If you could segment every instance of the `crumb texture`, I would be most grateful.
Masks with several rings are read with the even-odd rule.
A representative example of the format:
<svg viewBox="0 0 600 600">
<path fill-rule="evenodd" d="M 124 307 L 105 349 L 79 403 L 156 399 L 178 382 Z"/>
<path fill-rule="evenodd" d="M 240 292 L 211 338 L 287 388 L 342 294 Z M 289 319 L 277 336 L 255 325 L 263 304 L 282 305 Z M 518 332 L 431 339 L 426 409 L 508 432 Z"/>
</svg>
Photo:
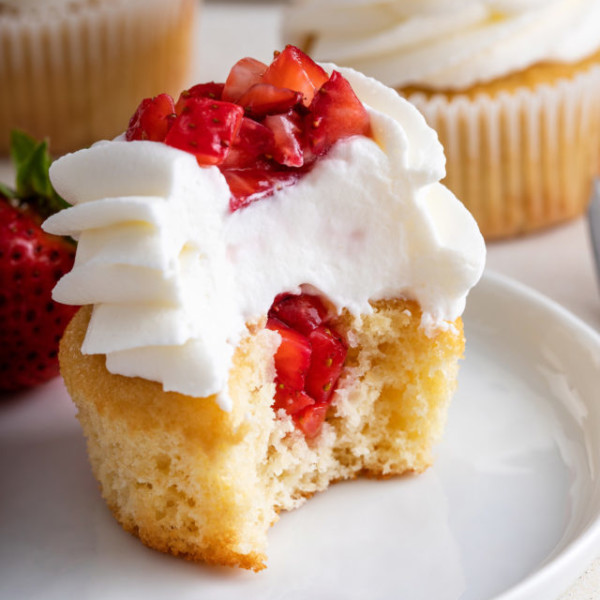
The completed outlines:
<svg viewBox="0 0 600 600">
<path fill-rule="evenodd" d="M 374 313 L 357 317 L 343 313 L 334 325 L 350 343 L 346 365 L 321 434 L 308 442 L 282 410 L 276 415 L 271 407 L 274 390 L 273 354 L 279 340 L 273 332 L 258 327 L 247 335 L 236 352 L 228 389 L 234 404 L 231 412 L 221 411 L 214 398 L 194 398 L 163 390 L 159 383 L 108 373 L 102 355 L 82 355 L 80 351 L 91 309 L 81 308 L 66 331 L 60 350 L 61 370 L 86 437 L 90 462 L 106 502 L 122 526 L 152 548 L 198 561 L 261 570 L 266 560 L 267 532 L 282 510 L 291 510 L 333 482 L 363 474 L 380 477 L 423 471 L 432 463 L 432 450 L 442 433 L 449 401 L 455 389 L 458 363 L 464 348 L 461 320 L 430 338 L 419 327 L 421 314 L 417 304 L 399 300 L 374 303 Z"/>
</svg>

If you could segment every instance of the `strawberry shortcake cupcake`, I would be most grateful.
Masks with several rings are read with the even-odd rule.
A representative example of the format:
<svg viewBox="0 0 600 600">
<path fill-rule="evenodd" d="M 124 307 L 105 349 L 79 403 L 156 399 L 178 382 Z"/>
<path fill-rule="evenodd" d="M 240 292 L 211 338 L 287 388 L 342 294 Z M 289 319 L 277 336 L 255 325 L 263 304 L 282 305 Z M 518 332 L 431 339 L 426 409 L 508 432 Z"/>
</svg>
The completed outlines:
<svg viewBox="0 0 600 600">
<path fill-rule="evenodd" d="M 314 57 L 357 69 L 394 88 L 418 108 L 438 134 L 447 154 L 447 175 L 444 182 L 470 210 L 487 240 L 505 238 L 544 229 L 583 215 L 588 205 L 592 183 L 600 172 L 600 0 L 429 0 L 425 1 L 391 0 L 292 0 L 283 17 L 283 39 L 309 49 Z"/>
<path fill-rule="evenodd" d="M 367 474 L 377 477 L 424 471 L 432 462 L 432 449 L 441 436 L 464 345 L 461 317 L 469 290 L 478 281 L 484 265 L 485 245 L 472 216 L 439 181 L 445 173 L 442 147 L 418 111 L 389 88 L 354 71 L 316 63 L 290 45 L 268 65 L 246 57 L 234 65 L 224 83 L 199 84 L 183 92 L 176 101 L 166 94 L 142 100 L 124 135 L 58 159 L 50 173 L 55 187 L 73 206 L 46 221 L 45 229 L 78 238 L 76 265 L 55 287 L 56 300 L 82 306 L 66 332 L 60 351 L 61 369 L 87 439 L 90 461 L 105 500 L 120 523 L 150 547 L 195 560 L 258 570 L 265 566 L 268 529 L 282 511 L 293 509 L 332 482 Z"/>
</svg>

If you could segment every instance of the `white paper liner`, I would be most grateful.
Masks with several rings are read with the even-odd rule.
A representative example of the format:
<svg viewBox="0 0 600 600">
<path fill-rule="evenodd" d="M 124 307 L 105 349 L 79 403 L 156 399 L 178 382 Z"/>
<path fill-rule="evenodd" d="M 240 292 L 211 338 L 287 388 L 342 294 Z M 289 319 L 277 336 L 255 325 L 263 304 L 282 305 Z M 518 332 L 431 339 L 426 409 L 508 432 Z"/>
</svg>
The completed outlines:
<svg viewBox="0 0 600 600">
<path fill-rule="evenodd" d="M 196 0 L 110 0 L 103 2 L 80 2 L 61 8 L 0 14 L 0 151 L 7 151 L 9 131 L 16 126 L 37 137 L 50 137 L 51 151 L 62 152 L 79 148 L 101 138 L 112 137 L 127 127 L 128 120 L 141 99 L 164 91 L 176 94 L 189 83 Z"/>
<path fill-rule="evenodd" d="M 509 94 L 503 92 L 494 97 L 479 95 L 472 99 L 463 94 L 449 99 L 439 93 L 427 98 L 423 93 L 411 94 L 408 99 L 419 108 L 430 125 L 436 130 L 445 149 L 447 160 L 447 175 L 445 182 L 470 210 L 478 222 L 484 236 L 488 239 L 508 236 L 548 226 L 581 214 L 587 206 L 593 176 L 600 172 L 600 66 L 595 66 L 569 79 L 560 79 L 553 85 L 543 84 L 534 89 L 520 88 Z"/>
</svg>

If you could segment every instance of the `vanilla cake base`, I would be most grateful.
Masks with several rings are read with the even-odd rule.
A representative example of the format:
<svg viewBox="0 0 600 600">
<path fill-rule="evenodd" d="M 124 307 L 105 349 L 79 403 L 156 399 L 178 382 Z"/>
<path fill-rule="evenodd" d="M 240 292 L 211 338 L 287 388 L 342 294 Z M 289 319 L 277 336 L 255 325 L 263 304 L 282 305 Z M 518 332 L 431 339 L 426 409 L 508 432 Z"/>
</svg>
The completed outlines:
<svg viewBox="0 0 600 600">
<path fill-rule="evenodd" d="M 272 411 L 275 372 L 273 354 L 278 342 L 277 334 L 258 325 L 253 326 L 236 351 L 229 386 L 234 408 L 228 413 L 219 408 L 214 398 L 195 398 L 162 390 L 160 383 L 108 373 L 103 355 L 82 355 L 80 350 L 92 309 L 82 307 L 68 327 L 60 348 L 61 370 L 85 434 L 91 464 L 107 504 L 123 527 L 150 547 L 193 560 L 259 570 L 265 567 L 268 530 L 281 511 L 293 509 L 333 482 L 363 474 L 380 477 L 423 471 L 432 463 L 432 448 L 442 434 L 449 402 L 456 386 L 458 363 L 465 347 L 461 319 L 431 338 L 420 327 L 421 313 L 417 304 L 400 300 L 375 302 L 373 314 L 354 317 L 345 313 L 331 324 L 347 339 L 349 350 L 342 376 L 320 435 L 307 441 L 284 410 Z"/>
</svg>

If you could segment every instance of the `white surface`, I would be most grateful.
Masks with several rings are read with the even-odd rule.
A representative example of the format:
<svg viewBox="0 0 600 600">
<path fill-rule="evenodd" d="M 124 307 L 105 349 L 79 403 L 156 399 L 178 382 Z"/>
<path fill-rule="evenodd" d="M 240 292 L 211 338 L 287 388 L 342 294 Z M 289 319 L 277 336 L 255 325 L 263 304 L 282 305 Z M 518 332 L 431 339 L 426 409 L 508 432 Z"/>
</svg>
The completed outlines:
<svg viewBox="0 0 600 600">
<path fill-rule="evenodd" d="M 74 410 L 59 380 L 0 405 L 0 586 L 1 599 L 126 598 L 283 599 L 317 598 L 443 600 L 549 600 L 570 584 L 600 543 L 600 484 L 597 470 L 600 451 L 600 405 L 596 402 L 600 363 L 600 336 L 559 308 L 515 284 L 489 276 L 474 290 L 465 320 L 469 344 L 447 430 L 434 467 L 421 476 L 378 481 L 360 480 L 337 485 L 311 499 L 303 508 L 284 515 L 271 531 L 268 569 L 258 574 L 194 565 L 154 552 L 120 529 L 101 500 L 87 464 L 83 439 L 74 417 Z"/>
<path fill-rule="evenodd" d="M 140 579 L 145 577 L 159 598 L 173 597 L 168 579 L 163 585 L 160 576 L 165 568 L 189 587 L 179 598 L 207 597 L 198 582 L 206 577 L 215 584 L 224 573 L 235 582 L 245 582 L 253 575 L 205 570 L 146 550 L 138 542 L 120 531 L 104 508 L 86 463 L 83 441 L 59 382 L 55 382 L 0 408 L 0 586 L 0 598 L 67 598 L 64 582 L 69 582 L 72 597 L 85 597 L 85 584 L 107 586 L 104 598 L 147 596 Z M 600 302 L 585 219 L 580 219 L 566 225 L 525 238 L 492 244 L 488 248 L 488 267 L 522 281 L 555 300 L 600 331 Z M 222 80 L 229 67 L 242 56 L 251 55 L 266 61 L 280 44 L 277 35 L 279 9 L 276 4 L 228 3 L 207 3 L 201 25 L 197 81 L 213 79 Z M 364 492 L 372 503 L 385 502 L 382 486 L 406 485 L 400 482 L 354 482 L 334 489 L 285 519 L 273 530 L 271 556 L 277 551 L 276 544 L 294 544 L 308 523 L 302 522 L 297 532 L 296 521 L 330 498 L 338 513 L 339 503 L 355 495 L 346 493 L 346 485 L 362 486 L 356 493 L 357 500 Z M 582 547 L 583 556 L 574 562 L 570 582 L 590 564 L 588 569 L 560 600 L 600 600 L 600 558 L 600 547 Z M 564 514 L 535 535 L 547 543 L 566 522 Z M 400 587 L 406 572 L 411 573 L 412 562 L 393 566 Z M 542 600 L 554 600 L 567 585 L 560 583 L 546 592 Z M 473 349 L 469 339 L 469 355 L 462 374 L 463 387 L 458 399 L 461 403 Z M 0 181 L 11 182 L 10 168 L 0 163 Z M 513 562 L 512 551 L 498 560 L 497 570 L 508 569 L 503 561 Z M 312 576 L 305 568 L 287 587 Z M 453 436 L 453 423 L 461 414 L 453 408 L 448 436 Z M 484 539 L 478 553 L 483 559 L 491 549 Z M 556 449 L 550 461 L 565 473 L 569 470 L 556 459 Z M 476 416 L 489 424 L 489 416 L 478 408 Z M 423 579 L 437 578 L 438 564 Z M 29 567 L 27 572 L 20 568 L 14 553 Z M 37 595 L 23 593 L 27 585 L 38 590 Z M 523 531 L 520 539 L 526 542 L 533 533 Z M 486 389 L 482 397 L 487 406 L 490 392 Z M 44 562 L 46 570 L 38 572 L 37 565 Z M 88 539 L 76 534 L 85 528 Z M 403 597 L 399 586 L 393 597 Z M 408 593 L 404 597 L 411 600 L 416 596 Z M 502 320 L 503 306 L 497 316 Z"/>
</svg>

